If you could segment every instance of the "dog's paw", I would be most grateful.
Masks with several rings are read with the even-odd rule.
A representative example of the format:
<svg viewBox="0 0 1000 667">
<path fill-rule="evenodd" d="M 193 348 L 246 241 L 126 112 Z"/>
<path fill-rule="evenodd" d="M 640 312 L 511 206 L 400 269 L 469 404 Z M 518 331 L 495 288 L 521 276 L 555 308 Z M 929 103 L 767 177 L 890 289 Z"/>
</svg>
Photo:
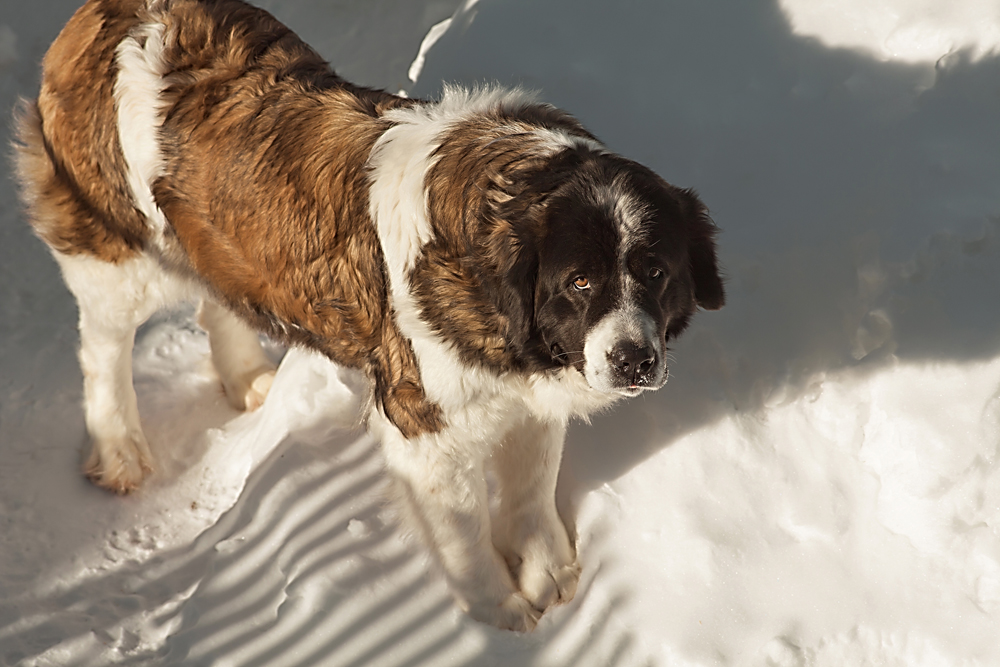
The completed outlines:
<svg viewBox="0 0 1000 667">
<path fill-rule="evenodd" d="M 238 410 L 250 412 L 261 407 L 273 383 L 276 371 L 273 366 L 264 366 L 239 376 L 228 381 L 224 380 L 223 385 L 227 398 L 232 407 Z"/>
<path fill-rule="evenodd" d="M 575 562 L 565 565 L 560 565 L 544 559 L 536 559 L 526 558 L 520 565 L 517 579 L 522 594 L 532 605 L 535 609 L 543 611 L 554 605 L 567 603 L 572 600 L 576 592 L 581 570 L 579 564 Z"/>
<path fill-rule="evenodd" d="M 513 593 L 498 604 L 494 603 L 482 603 L 469 605 L 467 611 L 470 616 L 477 621 L 491 625 L 501 629 L 519 632 L 531 632 L 537 624 L 542 612 L 537 609 L 519 593 Z"/>
<path fill-rule="evenodd" d="M 153 471 L 152 457 L 144 436 L 140 433 L 120 438 L 93 442 L 90 454 L 84 466 L 84 473 L 96 485 L 119 494 L 127 494 L 137 489 L 145 477 Z"/>
<path fill-rule="evenodd" d="M 532 520 L 507 521 L 506 528 L 494 532 L 494 541 L 500 538 L 498 546 L 515 578 L 521 594 L 538 610 L 543 611 L 554 605 L 570 602 L 575 594 L 581 570 L 576 560 L 576 555 L 564 525 L 553 506 L 549 512 L 536 512 Z"/>
</svg>

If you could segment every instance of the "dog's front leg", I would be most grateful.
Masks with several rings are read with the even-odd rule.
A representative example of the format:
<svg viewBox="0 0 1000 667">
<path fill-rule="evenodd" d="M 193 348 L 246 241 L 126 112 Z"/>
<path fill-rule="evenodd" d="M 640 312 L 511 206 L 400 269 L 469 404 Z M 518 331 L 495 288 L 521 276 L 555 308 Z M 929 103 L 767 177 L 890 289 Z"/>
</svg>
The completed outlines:
<svg viewBox="0 0 1000 667">
<path fill-rule="evenodd" d="M 451 429 L 409 440 L 381 419 L 384 428 L 379 429 L 388 466 L 398 484 L 404 505 L 436 551 L 451 589 L 460 606 L 475 619 L 504 629 L 528 631 L 534 628 L 540 614 L 518 591 L 503 558 L 492 544 L 483 453 L 461 441 Z"/>
<path fill-rule="evenodd" d="M 568 602 L 574 597 L 580 572 L 575 553 L 555 504 L 555 491 L 566 429 L 566 424 L 530 419 L 509 432 L 493 459 L 500 501 L 493 527 L 493 541 L 516 573 L 520 591 L 537 609 L 544 610 L 554 604 Z"/>
</svg>

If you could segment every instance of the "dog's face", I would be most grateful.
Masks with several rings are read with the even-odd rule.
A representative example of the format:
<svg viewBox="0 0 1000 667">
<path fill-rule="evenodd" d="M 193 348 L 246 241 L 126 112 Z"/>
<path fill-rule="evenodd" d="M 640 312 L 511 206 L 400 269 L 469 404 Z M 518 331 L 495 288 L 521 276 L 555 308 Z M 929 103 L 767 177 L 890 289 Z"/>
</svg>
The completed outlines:
<svg viewBox="0 0 1000 667">
<path fill-rule="evenodd" d="M 579 165 L 570 181 L 546 199 L 544 233 L 538 244 L 538 269 L 534 300 L 534 321 L 545 348 L 555 362 L 576 367 L 594 390 L 631 396 L 663 386 L 667 379 L 667 342 L 684 330 L 696 308 L 717 309 L 725 303 L 714 247 L 715 227 L 708 218 L 705 206 L 689 191 L 675 188 L 638 164 L 610 155 Z"/>
</svg>

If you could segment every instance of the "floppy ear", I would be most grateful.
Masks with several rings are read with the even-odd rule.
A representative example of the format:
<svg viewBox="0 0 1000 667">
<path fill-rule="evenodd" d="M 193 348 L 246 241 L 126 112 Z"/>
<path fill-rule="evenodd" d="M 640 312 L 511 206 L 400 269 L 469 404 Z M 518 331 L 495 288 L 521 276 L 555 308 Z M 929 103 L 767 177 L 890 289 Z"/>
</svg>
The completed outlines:
<svg viewBox="0 0 1000 667">
<path fill-rule="evenodd" d="M 716 257 L 715 239 L 718 229 L 708 214 L 708 210 L 693 190 L 682 190 L 685 214 L 687 218 L 690 235 L 689 259 L 691 272 L 695 287 L 695 298 L 699 306 L 707 310 L 718 310 L 725 304 L 725 295 Z"/>
<path fill-rule="evenodd" d="M 578 167 L 581 158 L 576 152 L 568 151 L 554 158 L 527 162 L 504 174 L 498 175 L 490 187 L 483 192 L 487 203 L 482 213 L 477 242 L 489 271 L 481 280 L 483 289 L 504 319 L 503 335 L 509 347 L 516 350 L 521 359 L 532 363 L 551 364 L 551 359 L 539 334 L 535 314 L 541 245 L 545 226 L 544 219 L 550 198 L 568 179 L 568 174 Z"/>
<path fill-rule="evenodd" d="M 508 210 L 508 215 L 494 220 L 481 248 L 485 253 L 489 270 L 486 275 L 480 276 L 483 290 L 503 318 L 503 334 L 508 346 L 522 353 L 526 352 L 534 329 L 534 305 L 538 266 L 538 255 L 537 240 L 532 228 L 519 216 L 511 216 Z"/>
</svg>

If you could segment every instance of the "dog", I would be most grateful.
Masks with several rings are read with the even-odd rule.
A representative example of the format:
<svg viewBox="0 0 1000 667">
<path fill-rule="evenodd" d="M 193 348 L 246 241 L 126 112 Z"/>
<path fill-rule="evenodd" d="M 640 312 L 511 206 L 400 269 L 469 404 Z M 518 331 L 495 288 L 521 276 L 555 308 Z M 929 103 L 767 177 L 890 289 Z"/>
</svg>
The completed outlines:
<svg viewBox="0 0 1000 667">
<path fill-rule="evenodd" d="M 92 446 L 84 471 L 98 486 L 130 493 L 153 471 L 154 461 L 141 426 L 131 375 L 131 354 L 136 328 L 159 308 L 180 300 L 202 299 L 199 320 L 208 333 L 213 361 L 232 406 L 251 411 L 265 399 L 276 369 L 261 348 L 258 333 L 321 352 L 337 363 L 360 370 L 372 381 L 366 427 L 378 437 L 403 504 L 436 552 L 455 599 L 475 620 L 518 631 L 531 630 L 547 607 L 573 599 L 581 568 L 554 501 L 567 421 L 665 385 L 669 340 L 682 333 L 696 309 L 719 309 L 725 301 L 715 250 L 716 227 L 694 191 L 672 186 L 645 167 L 610 152 L 574 118 L 519 89 L 446 87 L 439 101 L 419 101 L 351 84 L 334 73 L 320 56 L 268 13 L 237 0 L 89 0 L 70 20 L 46 54 L 38 99 L 22 103 L 16 123 L 16 170 L 32 227 L 50 248 L 78 305 L 85 419 Z M 493 472 L 498 500 L 490 516 L 486 470 Z"/>
</svg>

